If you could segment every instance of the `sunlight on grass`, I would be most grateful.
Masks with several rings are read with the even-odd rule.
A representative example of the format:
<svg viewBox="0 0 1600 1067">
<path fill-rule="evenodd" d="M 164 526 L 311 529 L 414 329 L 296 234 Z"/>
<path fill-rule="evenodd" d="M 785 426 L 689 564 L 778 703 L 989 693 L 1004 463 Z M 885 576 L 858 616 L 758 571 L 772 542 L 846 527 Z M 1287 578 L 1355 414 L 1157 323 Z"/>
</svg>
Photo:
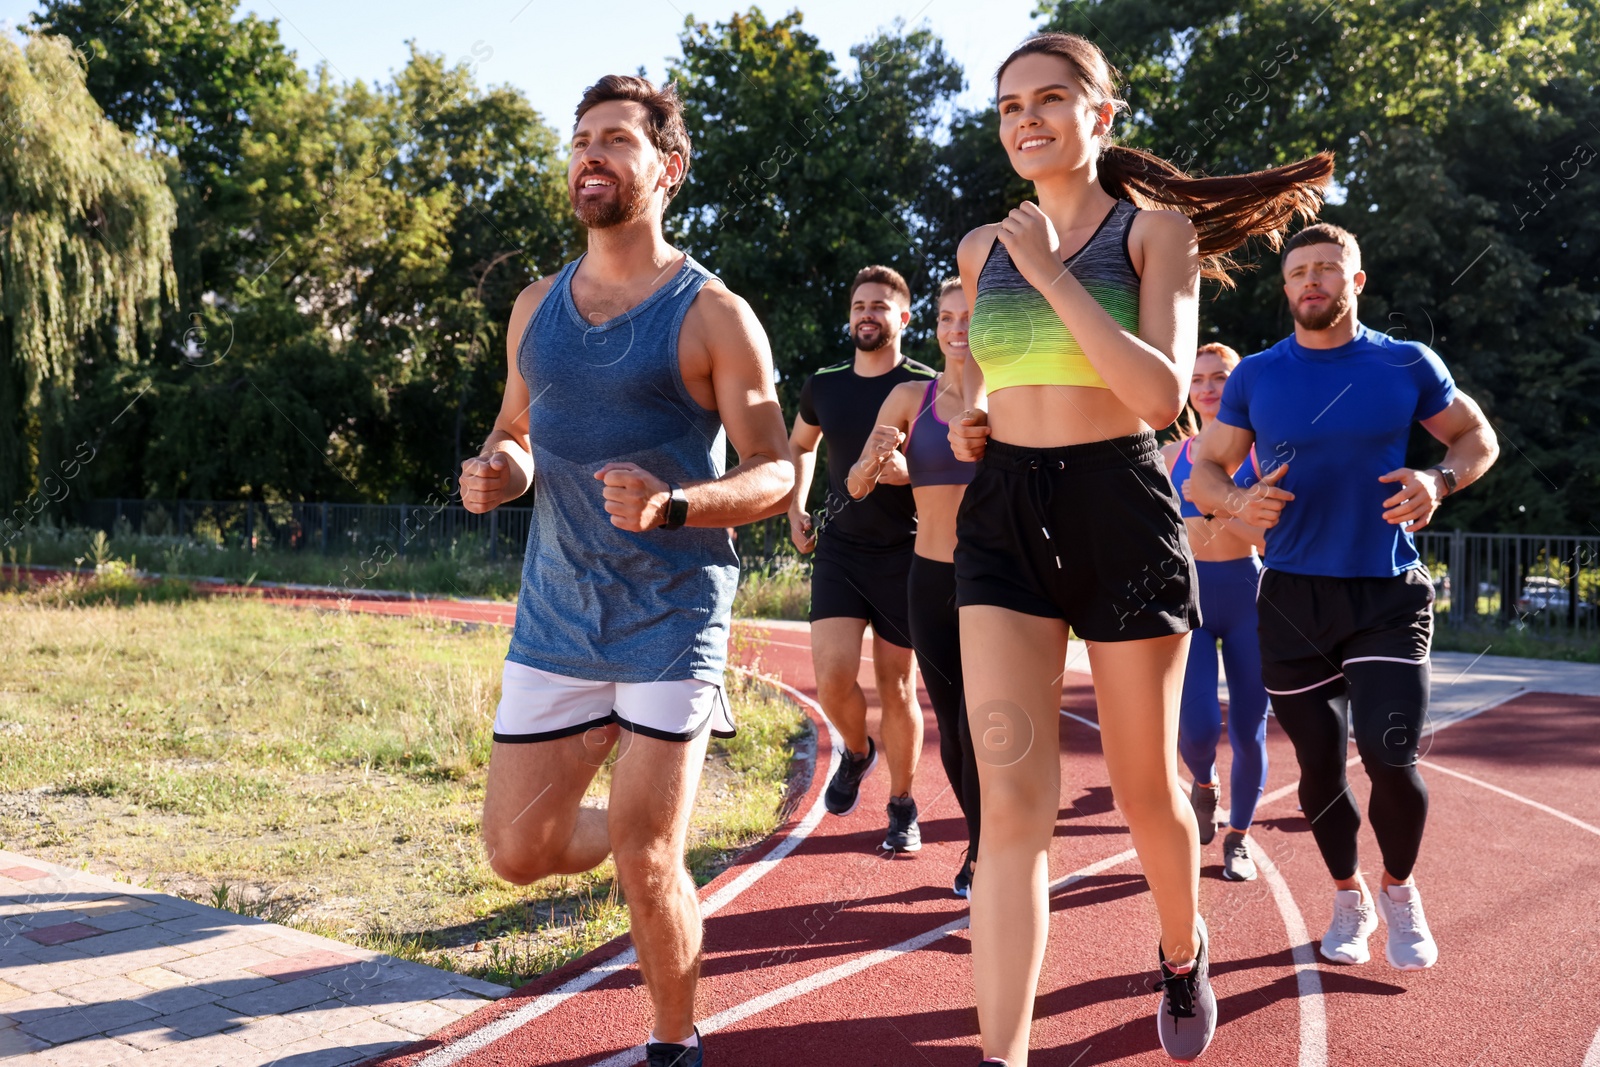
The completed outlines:
<svg viewBox="0 0 1600 1067">
<path fill-rule="evenodd" d="M 506 631 L 434 620 L 284 609 L 245 598 L 206 598 L 157 602 L 95 601 L 38 590 L 0 592 L 0 618 L 9 642 L 0 679 L 0 846 L 127 879 L 351 942 L 514 985 L 626 930 L 626 913 L 614 891 L 611 866 L 521 889 L 499 881 L 485 862 L 478 829 Z M 689 866 L 702 884 L 778 824 L 793 744 L 806 726 L 797 708 L 729 676 L 739 737 L 713 744 L 691 832 Z M 602 798 L 610 777 L 604 768 L 590 794 Z"/>
</svg>

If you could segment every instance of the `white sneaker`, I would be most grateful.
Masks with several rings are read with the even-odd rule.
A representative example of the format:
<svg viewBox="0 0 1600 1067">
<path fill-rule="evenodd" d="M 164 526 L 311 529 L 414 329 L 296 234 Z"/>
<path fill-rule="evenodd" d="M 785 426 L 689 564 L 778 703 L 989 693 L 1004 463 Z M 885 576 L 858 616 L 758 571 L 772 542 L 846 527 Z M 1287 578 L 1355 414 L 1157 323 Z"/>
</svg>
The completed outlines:
<svg viewBox="0 0 1600 1067">
<path fill-rule="evenodd" d="M 1371 959 L 1366 941 L 1378 926 L 1378 917 L 1372 899 L 1363 895 L 1360 890 L 1336 890 L 1331 923 L 1320 944 L 1321 954 L 1330 961 L 1347 964 L 1365 964 Z"/>
<path fill-rule="evenodd" d="M 1393 885 L 1378 895 L 1377 900 L 1388 928 L 1386 954 L 1389 963 L 1398 970 L 1420 970 L 1434 966 L 1438 957 L 1438 947 L 1430 932 L 1424 914 L 1419 891 L 1415 885 Z"/>
</svg>

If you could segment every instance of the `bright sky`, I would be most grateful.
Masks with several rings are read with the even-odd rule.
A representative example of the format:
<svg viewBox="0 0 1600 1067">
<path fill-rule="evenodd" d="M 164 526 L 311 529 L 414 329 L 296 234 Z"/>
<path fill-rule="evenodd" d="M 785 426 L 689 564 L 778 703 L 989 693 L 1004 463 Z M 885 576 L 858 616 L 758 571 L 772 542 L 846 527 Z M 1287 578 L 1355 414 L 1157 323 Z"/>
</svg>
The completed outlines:
<svg viewBox="0 0 1600 1067">
<path fill-rule="evenodd" d="M 433 0 L 243 0 L 242 9 L 279 22 L 281 37 L 307 69 L 326 59 L 339 80 L 384 81 L 406 61 L 406 40 L 414 38 L 423 50 L 474 63 L 479 84 L 511 83 L 524 91 L 534 105 L 564 136 L 582 89 L 606 73 L 634 73 L 641 64 L 655 81 L 664 75 L 667 57 L 678 54 L 677 38 L 687 16 L 710 23 L 749 8 L 749 0 L 481 0 Z M 932 29 L 967 73 L 968 89 L 959 102 L 969 108 L 985 106 L 991 98 L 990 78 L 1001 60 L 1039 22 L 1032 14 L 1036 0 L 801 0 L 797 3 L 764 5 L 762 9 L 774 20 L 797 5 L 805 14 L 804 28 L 832 52 L 843 69 L 853 68 L 847 49 L 898 18 Z M 0 0 L 0 23 L 22 24 L 41 5 L 31 0 Z"/>
</svg>

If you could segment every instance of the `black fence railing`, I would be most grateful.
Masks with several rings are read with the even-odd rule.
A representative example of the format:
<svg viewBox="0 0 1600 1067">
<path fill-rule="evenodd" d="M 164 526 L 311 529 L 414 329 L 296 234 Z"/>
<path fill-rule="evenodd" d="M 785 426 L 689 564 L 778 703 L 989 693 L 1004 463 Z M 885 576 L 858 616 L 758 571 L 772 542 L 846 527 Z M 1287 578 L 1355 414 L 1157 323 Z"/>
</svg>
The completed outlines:
<svg viewBox="0 0 1600 1067">
<path fill-rule="evenodd" d="M 432 502 L 419 504 L 267 503 L 240 501 L 116 499 L 87 501 L 79 517 L 82 524 L 115 536 L 118 532 L 196 539 L 227 547 L 332 554 L 367 554 L 385 545 L 397 555 L 428 556 L 456 549 L 479 550 L 490 560 L 521 560 L 533 515 L 532 507 L 500 507 L 486 514 L 474 514 L 458 504 Z M 780 555 L 794 555 L 786 517 L 780 516 L 735 529 L 735 542 L 746 565 L 772 565 Z"/>
<path fill-rule="evenodd" d="M 82 524 L 107 531 L 192 538 L 232 547 L 332 554 L 365 554 L 385 545 L 397 555 L 427 556 L 460 549 L 480 552 L 492 560 L 521 560 L 533 515 L 532 507 L 502 507 L 481 516 L 449 503 L 364 504 L 112 499 L 87 502 L 80 514 Z M 1600 537 L 1455 532 L 1419 532 L 1417 545 L 1437 588 L 1436 613 L 1456 626 L 1492 621 L 1600 639 Z M 787 518 L 780 515 L 735 529 L 733 537 L 745 566 L 767 568 L 803 562 L 790 542 Z"/>
<path fill-rule="evenodd" d="M 1600 639 L 1600 537 L 1465 533 L 1460 531 L 1418 533 L 1418 548 L 1433 577 L 1438 593 L 1435 612 L 1457 626 L 1489 621 L 1514 624 L 1545 632 L 1564 631 L 1570 636 Z"/>
</svg>

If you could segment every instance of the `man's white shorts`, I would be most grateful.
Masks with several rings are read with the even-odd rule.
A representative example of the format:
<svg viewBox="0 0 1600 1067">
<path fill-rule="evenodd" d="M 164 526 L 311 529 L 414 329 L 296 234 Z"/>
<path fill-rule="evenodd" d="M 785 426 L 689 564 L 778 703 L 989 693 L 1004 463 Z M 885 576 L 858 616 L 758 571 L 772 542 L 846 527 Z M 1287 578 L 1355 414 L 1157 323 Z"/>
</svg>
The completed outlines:
<svg viewBox="0 0 1600 1067">
<path fill-rule="evenodd" d="M 735 724 L 722 686 L 696 679 L 635 683 L 591 681 L 556 674 L 507 660 L 504 665 L 502 695 L 493 726 L 493 741 L 501 743 L 524 743 L 554 740 L 615 722 L 628 731 L 661 740 L 685 742 L 698 737 L 709 726 L 714 737 L 735 737 Z"/>
</svg>

